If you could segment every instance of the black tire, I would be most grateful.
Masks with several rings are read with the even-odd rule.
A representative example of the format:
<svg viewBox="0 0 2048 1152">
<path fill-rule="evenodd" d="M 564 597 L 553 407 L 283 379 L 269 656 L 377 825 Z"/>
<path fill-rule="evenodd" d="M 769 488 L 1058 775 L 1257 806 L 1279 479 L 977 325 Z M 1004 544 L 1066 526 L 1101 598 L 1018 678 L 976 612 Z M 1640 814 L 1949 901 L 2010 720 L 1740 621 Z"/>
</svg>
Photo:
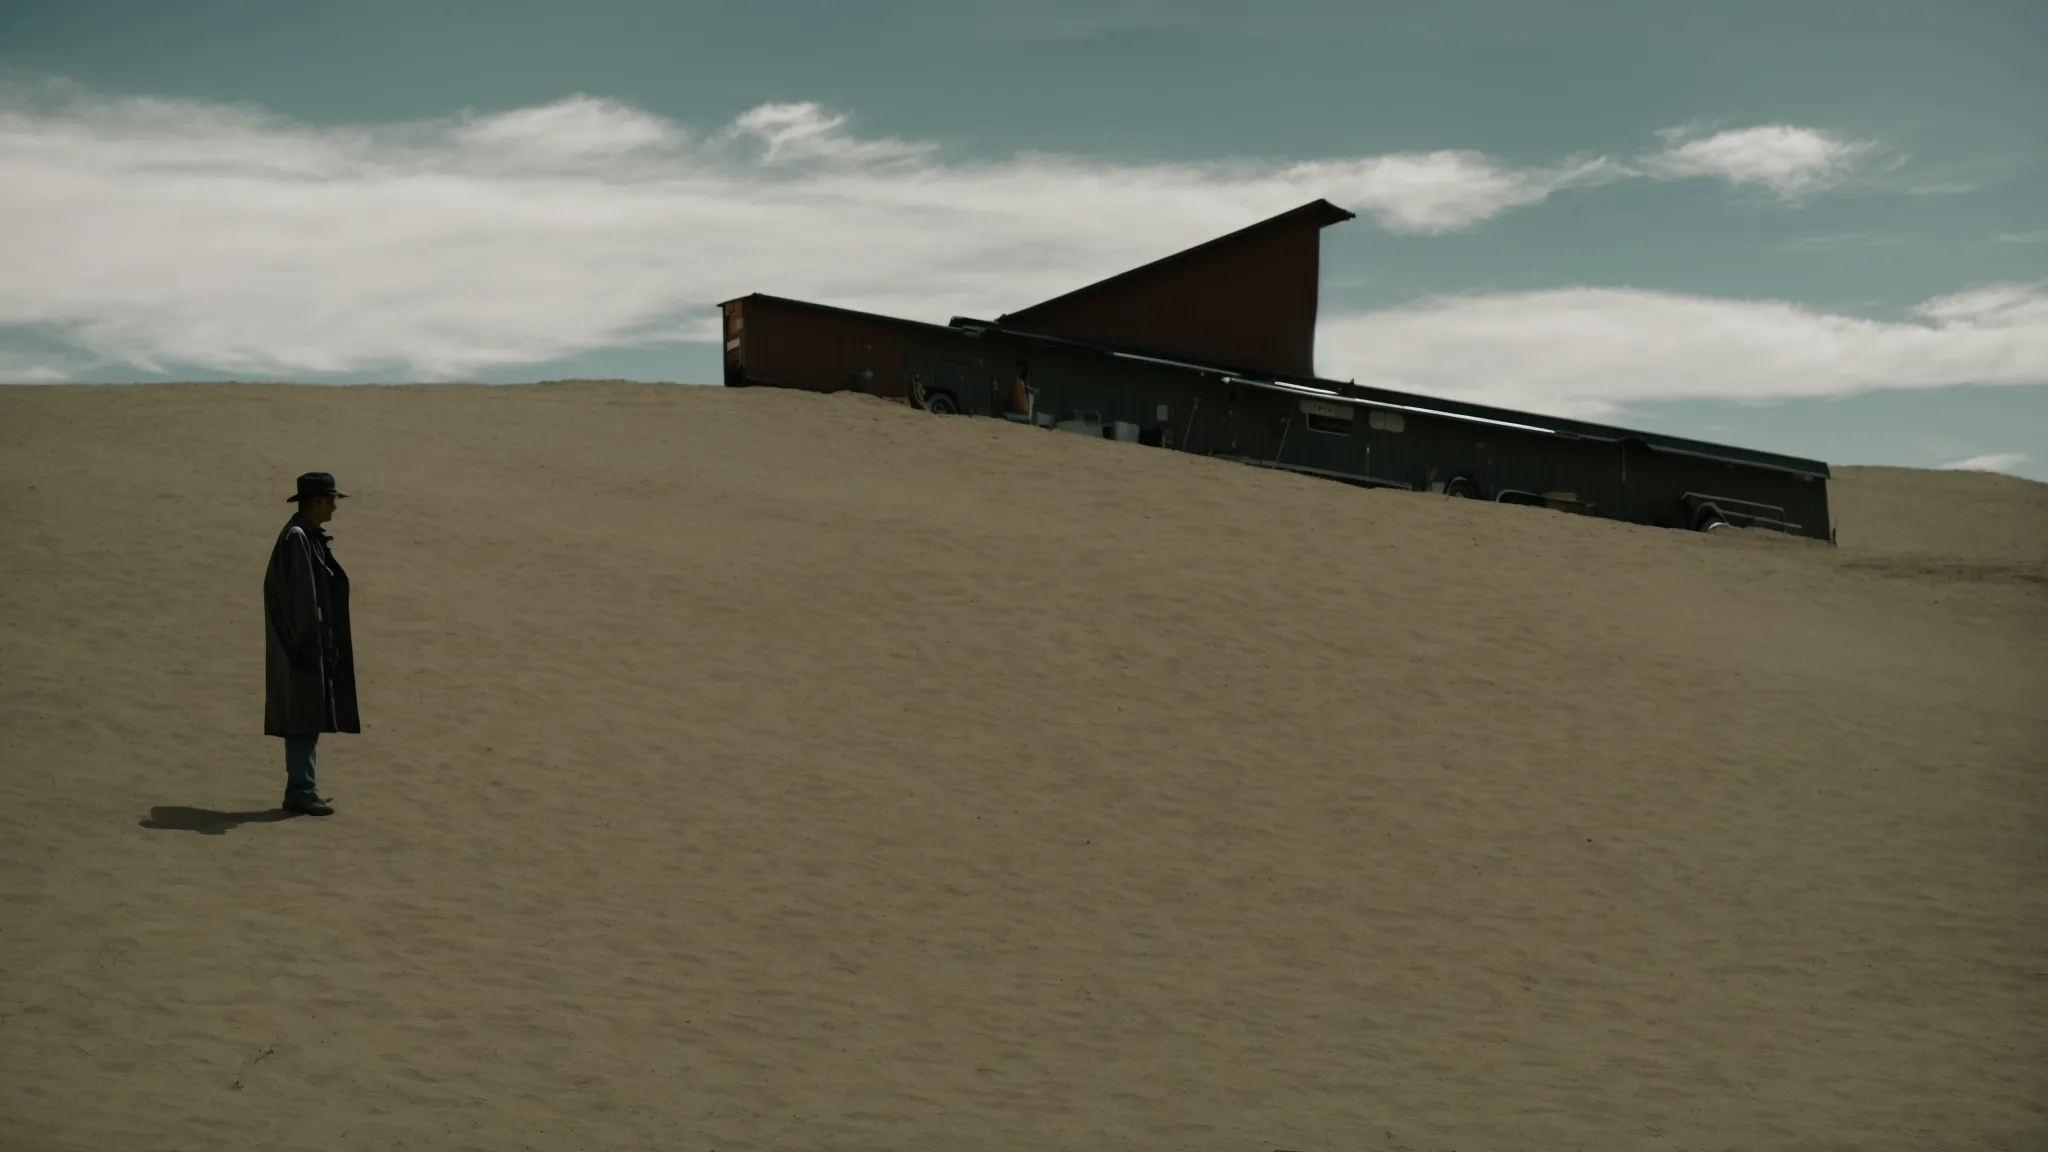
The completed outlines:
<svg viewBox="0 0 2048 1152">
<path fill-rule="evenodd" d="M 1445 496 L 1450 498 L 1473 499 L 1478 499 L 1477 486 L 1469 478 L 1462 476 L 1452 478 L 1446 485 L 1444 492 Z"/>
<path fill-rule="evenodd" d="M 1729 523 L 1716 506 L 1709 504 L 1698 509 L 1693 520 L 1694 531 L 1709 532 L 1719 527 L 1726 527 Z"/>
<path fill-rule="evenodd" d="M 935 414 L 959 414 L 959 407 L 957 401 L 950 392 L 927 392 L 925 410 Z"/>
</svg>

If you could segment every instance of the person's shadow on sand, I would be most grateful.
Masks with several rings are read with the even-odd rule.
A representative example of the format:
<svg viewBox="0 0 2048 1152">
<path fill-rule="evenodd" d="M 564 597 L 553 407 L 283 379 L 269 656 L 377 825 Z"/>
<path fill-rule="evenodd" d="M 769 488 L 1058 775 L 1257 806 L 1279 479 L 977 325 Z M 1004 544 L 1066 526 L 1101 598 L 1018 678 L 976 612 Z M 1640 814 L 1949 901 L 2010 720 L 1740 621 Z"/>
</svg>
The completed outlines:
<svg viewBox="0 0 2048 1152">
<path fill-rule="evenodd" d="M 146 829 L 191 831 L 206 835 L 221 835 L 246 823 L 269 823 L 293 819 L 297 814 L 280 808 L 265 811 L 227 812 L 180 806 L 160 806 L 152 808 L 148 818 L 139 821 L 139 826 Z"/>
</svg>

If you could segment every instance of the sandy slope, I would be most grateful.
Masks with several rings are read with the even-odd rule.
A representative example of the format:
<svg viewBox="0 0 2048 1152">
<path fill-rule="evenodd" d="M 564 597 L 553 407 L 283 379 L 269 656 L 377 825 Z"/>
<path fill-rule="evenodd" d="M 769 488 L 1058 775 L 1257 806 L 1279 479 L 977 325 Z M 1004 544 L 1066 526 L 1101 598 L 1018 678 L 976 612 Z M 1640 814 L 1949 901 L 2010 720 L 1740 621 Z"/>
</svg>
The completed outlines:
<svg viewBox="0 0 2048 1152">
<path fill-rule="evenodd" d="M 0 389 L 0 898 L 0 1147 L 46 1149 L 1145 1148 L 1218 1150 L 2048 1148 L 2048 487 L 1994 477 L 1854 469 L 1837 485 L 1840 549 L 1747 532 L 1702 536 L 1339 485 L 991 422 L 930 417 L 865 398 L 586 385 L 511 389 Z M 295 472 L 332 469 L 354 495 L 332 528 L 355 580 L 366 733 L 322 750 L 334 819 L 274 820 L 281 752 L 261 731 L 260 573 Z"/>
<path fill-rule="evenodd" d="M 2048 565 L 2048 486 L 2029 480 L 1997 474 L 1876 467 L 1838 468 L 1830 492 L 1841 544 L 1858 553 L 1895 557 L 1920 556 L 1935 561 L 1976 565 Z"/>
</svg>

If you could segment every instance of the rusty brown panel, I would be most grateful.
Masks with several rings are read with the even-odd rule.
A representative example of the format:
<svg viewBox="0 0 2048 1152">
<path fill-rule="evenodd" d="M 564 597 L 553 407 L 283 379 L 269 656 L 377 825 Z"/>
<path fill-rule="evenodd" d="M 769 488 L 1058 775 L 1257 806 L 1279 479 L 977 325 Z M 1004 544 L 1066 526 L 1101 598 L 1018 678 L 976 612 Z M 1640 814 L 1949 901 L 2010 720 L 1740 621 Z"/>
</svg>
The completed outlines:
<svg viewBox="0 0 2048 1152">
<path fill-rule="evenodd" d="M 1193 359 L 1305 376 L 1314 375 L 1313 344 L 1318 303 L 1320 231 L 1329 224 L 1352 218 L 1350 213 L 1318 200 L 1229 235 L 1004 317 L 999 322 L 1014 328 L 1157 351 Z"/>
<path fill-rule="evenodd" d="M 741 384 L 744 374 L 742 351 L 743 345 L 744 318 L 742 301 L 734 300 L 722 304 L 723 375 L 725 384 L 732 386 Z"/>
<path fill-rule="evenodd" d="M 875 393 L 900 398 L 904 394 L 903 363 L 907 332 L 901 324 L 887 319 L 807 307 L 795 302 L 750 297 L 745 303 L 741 335 L 745 377 L 758 383 L 817 391 L 832 392 L 856 388 L 856 376 L 865 369 L 873 370 Z"/>
</svg>

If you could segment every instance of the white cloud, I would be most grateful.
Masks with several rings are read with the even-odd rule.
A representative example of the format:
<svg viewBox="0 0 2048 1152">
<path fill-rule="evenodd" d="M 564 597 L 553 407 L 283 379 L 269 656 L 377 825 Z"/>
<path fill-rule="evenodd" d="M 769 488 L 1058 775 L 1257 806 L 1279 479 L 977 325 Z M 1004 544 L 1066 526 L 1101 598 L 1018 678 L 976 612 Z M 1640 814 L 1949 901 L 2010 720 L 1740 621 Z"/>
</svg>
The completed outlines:
<svg viewBox="0 0 2048 1152">
<path fill-rule="evenodd" d="M 1328 189 L 1327 196 L 1353 210 L 1370 215 L 1392 231 L 1432 236 L 1459 230 L 1513 208 L 1534 205 L 1567 188 L 1592 186 L 1629 177 L 1629 169 L 1605 157 L 1579 157 L 1546 169 L 1513 169 L 1473 151 L 1443 151 L 1354 160 L 1310 162 L 1286 169 L 1282 176 L 1307 186 Z"/>
<path fill-rule="evenodd" d="M 0 325 L 36 325 L 67 338 L 83 357 L 132 365 L 180 364 L 231 375 L 281 378 L 331 372 L 442 380 L 632 343 L 716 340 L 713 303 L 757 290 L 929 320 L 1012 310 L 1323 196 L 1388 229 L 1420 236 L 1462 230 L 1568 190 L 1633 177 L 1635 170 L 1598 156 L 1523 168 L 1466 150 L 1316 160 L 1304 163 L 1138 164 L 1035 154 L 988 162 L 953 162 L 927 143 L 856 136 L 845 117 L 807 103 L 765 104 L 706 134 L 622 104 L 584 97 L 509 112 L 389 126 L 312 127 L 243 108 L 49 90 L 0 92 Z M 1597 288 L 1439 299 L 1367 315 L 1326 314 L 1318 341 L 1325 373 L 1554 411 L 1597 413 L 1629 400 L 1667 395 L 1764 397 L 1949 383 L 2048 380 L 2043 299 L 2035 287 L 2008 285 L 1929 302 L 1913 317 L 1889 324 L 1771 304 Z M 1775 128 L 1667 141 L 1702 174 L 1811 190 L 1828 163 L 1748 160 L 1729 141 L 1785 140 L 1809 130 Z M 1834 153 L 1779 146 L 1780 157 Z"/>
<path fill-rule="evenodd" d="M 1389 387 L 1569 416 L 1612 418 L 1628 402 L 1699 398 L 1751 400 L 1844 395 L 1890 388 L 2048 383 L 2048 298 L 2039 285 L 1996 285 L 1925 301 L 1900 320 L 1886 321 L 1834 314 L 1782 302 L 1735 300 L 1631 289 L 1580 287 L 1530 292 L 1443 297 L 1376 312 L 1325 320 L 1326 374 Z"/>
<path fill-rule="evenodd" d="M 503 113 L 390 126 L 313 127 L 244 108 L 175 100 L 107 98 L 66 86 L 0 92 L 0 249 L 0 323 L 51 326 L 89 354 L 138 366 L 181 362 L 234 373 L 386 372 L 442 379 L 634 341 L 710 339 L 714 302 L 758 289 L 921 318 L 1011 310 L 1321 196 L 1352 205 L 1390 231 L 1426 234 L 1465 229 L 1568 188 L 1615 177 L 1614 166 L 1595 159 L 1522 170 L 1467 151 L 1336 159 L 1300 164 L 1129 164 L 1036 154 L 983 163 L 947 162 L 927 143 L 855 136 L 845 118 L 809 103 L 764 104 L 705 137 L 631 106 L 585 97 Z"/>
<path fill-rule="evenodd" d="M 763 145 L 759 160 L 768 166 L 824 162 L 853 166 L 901 163 L 925 157 L 936 151 L 934 144 L 893 140 L 862 140 L 848 135 L 845 130 L 849 116 L 829 114 L 814 103 L 783 103 L 758 106 L 736 118 L 720 140 L 751 140 Z"/>
<path fill-rule="evenodd" d="M 1980 455 L 1939 465 L 1940 469 L 1996 472 L 2011 472 L 2029 459 L 2026 453 L 2006 452 Z"/>
<path fill-rule="evenodd" d="M 649 114 L 612 102 L 580 96 L 556 103 L 482 118 L 465 117 L 449 131 L 450 142 L 484 155 L 514 155 L 527 164 L 537 165 L 549 162 L 587 162 L 686 143 L 687 135 L 679 127 Z"/>
<path fill-rule="evenodd" d="M 2007 244 L 2026 245 L 2048 243 L 2048 229 L 2041 229 L 2032 231 L 2017 233 L 1994 233 L 1994 239 L 1998 242 Z"/>
<path fill-rule="evenodd" d="M 1767 125 L 1729 130 L 1689 139 L 1701 129 L 1691 125 L 1660 131 L 1667 148 L 1640 161 L 1647 174 L 1664 179 L 1715 178 L 1731 184 L 1760 186 L 1790 200 L 1847 183 L 1878 150 L 1875 142 L 1852 140 L 1824 130 L 1788 125 Z"/>
</svg>

